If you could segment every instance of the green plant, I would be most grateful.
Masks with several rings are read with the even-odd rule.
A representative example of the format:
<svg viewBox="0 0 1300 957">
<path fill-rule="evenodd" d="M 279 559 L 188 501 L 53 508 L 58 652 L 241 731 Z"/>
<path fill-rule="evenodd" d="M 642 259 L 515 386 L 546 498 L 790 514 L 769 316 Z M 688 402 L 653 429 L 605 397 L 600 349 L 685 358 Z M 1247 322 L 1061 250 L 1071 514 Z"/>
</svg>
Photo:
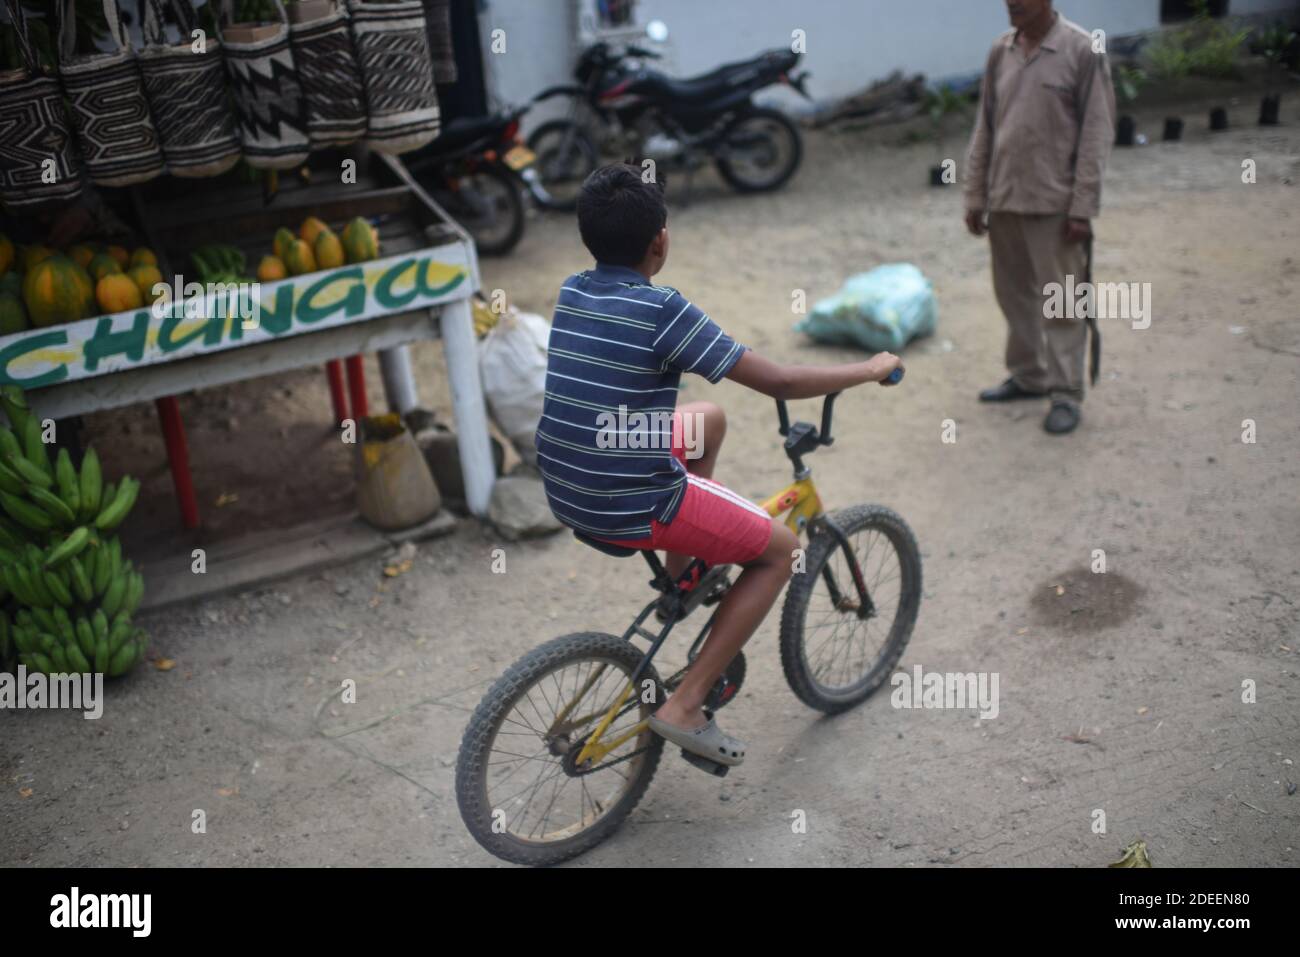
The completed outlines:
<svg viewBox="0 0 1300 957">
<path fill-rule="evenodd" d="M 1115 86 L 1121 100 L 1126 103 L 1131 103 L 1135 101 L 1148 78 L 1147 73 L 1139 67 L 1126 65 L 1119 67 L 1115 75 Z"/>
<path fill-rule="evenodd" d="M 1278 76 L 1289 59 L 1295 55 L 1295 48 L 1297 44 L 1298 34 L 1281 23 L 1276 23 L 1258 33 L 1251 45 L 1252 52 L 1263 57 L 1268 65 L 1268 75 L 1270 86 L 1276 86 Z"/>
<path fill-rule="evenodd" d="M 1153 74 L 1162 79 L 1176 82 L 1192 74 L 1214 78 L 1239 76 L 1238 63 L 1242 46 L 1249 36 L 1249 30 L 1232 28 L 1224 22 L 1216 20 L 1210 15 L 1207 0 L 1197 0 L 1194 4 L 1195 15 L 1188 26 L 1164 33 L 1147 52 L 1147 60 Z"/>
<path fill-rule="evenodd" d="M 944 119 L 950 115 L 964 115 L 969 109 L 969 99 L 955 92 L 951 86 L 944 85 L 927 91 L 923 103 L 923 107 L 930 120 L 934 138 L 937 144 L 942 145 L 944 137 Z"/>
</svg>

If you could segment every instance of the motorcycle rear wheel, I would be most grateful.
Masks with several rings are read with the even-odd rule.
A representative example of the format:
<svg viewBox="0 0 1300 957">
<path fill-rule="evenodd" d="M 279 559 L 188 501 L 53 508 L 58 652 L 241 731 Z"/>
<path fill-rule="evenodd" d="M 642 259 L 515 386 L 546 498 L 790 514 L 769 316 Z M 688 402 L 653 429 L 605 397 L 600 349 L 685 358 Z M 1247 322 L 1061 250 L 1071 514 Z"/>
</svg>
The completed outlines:
<svg viewBox="0 0 1300 957">
<path fill-rule="evenodd" d="M 525 210 L 520 184 L 512 173 L 497 165 L 482 165 L 472 173 L 457 177 L 454 190 L 446 183 L 428 183 L 424 184 L 437 202 L 473 236 L 480 256 L 499 256 L 509 252 L 520 242 L 525 226 Z"/>
<path fill-rule="evenodd" d="M 720 176 L 736 191 L 746 193 L 771 191 L 782 187 L 797 171 L 802 159 L 802 141 L 799 131 L 786 115 L 775 109 L 755 107 L 739 115 L 722 136 L 721 155 L 714 161 Z"/>
<path fill-rule="evenodd" d="M 587 176 L 600 165 L 599 153 L 585 130 L 571 120 L 555 120 L 543 124 L 528 138 L 528 146 L 537 156 L 536 166 L 543 185 L 549 195 L 549 200 L 538 199 L 539 205 L 558 211 L 573 211 L 576 207 L 578 193 Z"/>
</svg>

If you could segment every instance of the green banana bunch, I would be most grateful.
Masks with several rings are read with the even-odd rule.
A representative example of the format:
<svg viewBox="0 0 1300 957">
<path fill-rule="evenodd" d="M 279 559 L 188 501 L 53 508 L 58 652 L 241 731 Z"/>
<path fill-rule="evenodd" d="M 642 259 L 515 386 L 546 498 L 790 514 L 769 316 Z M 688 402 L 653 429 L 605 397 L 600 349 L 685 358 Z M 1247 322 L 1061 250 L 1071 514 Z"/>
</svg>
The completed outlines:
<svg viewBox="0 0 1300 957">
<path fill-rule="evenodd" d="M 89 520 L 98 514 L 103 487 L 101 466 L 97 454 L 91 445 L 83 456 L 79 478 L 79 500 L 78 517 L 83 521 Z"/>
<path fill-rule="evenodd" d="M 31 416 L 31 412 L 22 389 L 16 385 L 9 384 L 0 387 L 0 406 L 9 420 L 11 427 L 17 432 L 21 433 L 26 422 Z"/>
<path fill-rule="evenodd" d="M 135 503 L 141 484 L 129 476 L 124 476 L 121 485 L 116 488 L 112 497 L 95 518 L 94 525 L 101 531 L 110 531 L 119 526 Z"/>
<path fill-rule="evenodd" d="M 123 554 L 120 539 L 111 533 L 125 521 L 138 498 L 142 483 L 128 475 L 106 484 L 97 452 L 88 446 L 78 469 L 67 448 L 51 449 L 42 441 L 42 426 L 19 388 L 0 386 L 0 405 L 11 426 L 0 425 L 0 670 L 21 661 L 28 669 L 49 674 L 82 673 L 124 674 L 139 663 L 147 648 L 147 638 L 131 621 L 144 596 L 144 577 Z M 200 259 L 218 272 L 242 268 L 242 257 L 232 247 L 205 249 Z"/>
<path fill-rule="evenodd" d="M 246 259 L 242 251 L 232 245 L 224 244 L 209 244 L 195 248 L 190 254 L 190 260 L 198 273 L 200 281 L 206 284 L 217 283 L 235 283 L 243 281 L 246 267 Z"/>
</svg>

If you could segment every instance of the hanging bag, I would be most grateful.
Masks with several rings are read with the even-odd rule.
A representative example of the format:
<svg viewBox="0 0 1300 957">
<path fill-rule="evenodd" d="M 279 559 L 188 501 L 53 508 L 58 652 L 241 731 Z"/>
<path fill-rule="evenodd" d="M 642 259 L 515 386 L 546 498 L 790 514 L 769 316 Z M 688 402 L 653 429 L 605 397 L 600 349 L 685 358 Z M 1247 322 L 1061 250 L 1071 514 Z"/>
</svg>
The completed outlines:
<svg viewBox="0 0 1300 957">
<path fill-rule="evenodd" d="M 216 37 L 203 37 L 202 52 L 195 51 L 195 16 L 188 0 L 175 0 L 172 6 L 183 34 L 181 44 L 167 45 L 160 0 L 142 0 L 145 44 L 138 57 L 150 110 L 162 145 L 167 171 L 178 177 L 211 177 L 226 172 L 240 160 L 240 150 L 233 112 L 226 88 L 220 45 Z"/>
<path fill-rule="evenodd" d="M 103 0 L 103 9 L 109 36 L 116 47 L 116 53 L 76 55 L 76 0 L 55 0 L 61 77 L 81 155 L 88 177 L 99 186 L 123 186 L 150 180 L 165 171 L 161 145 L 151 117 L 140 70 L 120 17 L 116 0 Z"/>
<path fill-rule="evenodd" d="M 21 67 L 0 73 L 0 198 L 7 210 L 30 212 L 44 205 L 73 199 L 81 193 L 84 183 L 84 174 L 74 149 L 72 134 L 58 80 L 43 73 L 27 25 L 26 15 L 19 0 L 4 0 L 15 35 Z"/>
<path fill-rule="evenodd" d="M 240 28 L 231 24 L 233 0 L 222 0 L 220 23 L 226 68 L 237 117 L 240 142 L 248 166 L 263 169 L 286 169 L 302 164 L 310 155 L 306 120 L 306 107 L 290 44 L 287 18 L 280 0 L 272 0 L 277 22 L 250 28 Z"/>
<path fill-rule="evenodd" d="M 333 0 L 297 0 L 288 7 L 290 40 L 294 61 L 306 100 L 308 138 L 313 149 L 350 144 L 361 138 L 366 132 L 367 116 L 362 77 L 347 22 L 347 13 Z"/>
<path fill-rule="evenodd" d="M 439 109 L 421 0 L 403 0 L 399 2 L 365 2 L 361 0 L 348 0 L 356 49 L 364 80 L 368 119 L 366 144 L 377 151 L 396 154 L 413 150 L 433 140 L 439 132 Z"/>
</svg>

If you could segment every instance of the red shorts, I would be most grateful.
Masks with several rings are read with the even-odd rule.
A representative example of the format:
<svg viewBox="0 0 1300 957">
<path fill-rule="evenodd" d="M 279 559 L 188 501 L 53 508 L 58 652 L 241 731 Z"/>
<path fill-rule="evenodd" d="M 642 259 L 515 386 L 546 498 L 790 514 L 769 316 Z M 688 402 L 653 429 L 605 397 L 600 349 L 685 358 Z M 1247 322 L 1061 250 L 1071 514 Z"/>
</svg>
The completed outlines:
<svg viewBox="0 0 1300 957">
<path fill-rule="evenodd" d="M 772 519 L 763 509 L 719 483 L 688 473 L 680 505 L 669 525 L 653 519 L 651 538 L 635 540 L 612 540 L 611 544 L 643 550 L 660 550 L 702 560 L 711 566 L 748 563 L 761 556 L 768 546 L 772 533 Z M 672 455 L 685 465 L 686 458 L 680 414 L 674 413 L 672 423 Z"/>
</svg>

